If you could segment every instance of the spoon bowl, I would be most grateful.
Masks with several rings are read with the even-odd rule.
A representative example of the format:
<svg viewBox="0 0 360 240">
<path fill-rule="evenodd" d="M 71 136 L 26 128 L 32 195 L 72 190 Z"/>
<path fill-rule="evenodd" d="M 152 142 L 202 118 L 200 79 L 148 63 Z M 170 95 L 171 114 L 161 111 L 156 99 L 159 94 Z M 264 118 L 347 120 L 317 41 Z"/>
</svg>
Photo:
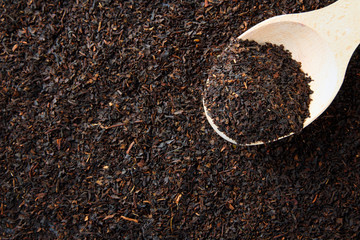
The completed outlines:
<svg viewBox="0 0 360 240">
<path fill-rule="evenodd" d="M 303 71 L 313 79 L 309 86 L 313 92 L 310 96 L 312 100 L 309 107 L 310 115 L 304 122 L 303 127 L 307 126 L 323 113 L 333 100 L 338 92 L 342 84 L 350 58 L 360 42 L 360 0 L 339 0 L 331 5 L 322 9 L 304 13 L 283 15 L 271 18 L 262 22 L 240 35 L 237 39 L 244 40 L 252 40 L 261 44 L 270 43 L 278 45 L 283 45 L 285 49 L 291 51 L 293 59 L 301 63 Z M 225 139 L 235 144 L 236 142 L 218 129 L 209 115 L 204 104 L 205 114 L 209 122 L 216 132 Z M 244 145 L 256 145 L 265 143 L 260 141 L 255 143 L 241 144 Z M 278 137 L 275 141 L 291 135 Z"/>
</svg>

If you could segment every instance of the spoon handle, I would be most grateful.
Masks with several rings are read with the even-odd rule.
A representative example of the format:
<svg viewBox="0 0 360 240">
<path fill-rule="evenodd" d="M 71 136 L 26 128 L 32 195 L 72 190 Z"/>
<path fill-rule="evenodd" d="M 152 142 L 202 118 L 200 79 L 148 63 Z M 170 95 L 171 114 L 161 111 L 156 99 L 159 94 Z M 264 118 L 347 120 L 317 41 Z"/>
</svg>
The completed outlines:
<svg viewBox="0 0 360 240">
<path fill-rule="evenodd" d="M 294 20 L 295 20 L 314 29 L 328 44 L 335 54 L 337 65 L 342 68 L 343 72 L 345 73 L 348 63 L 353 53 L 359 44 L 360 42 L 360 0 L 338 0 L 338 1 L 329 6 L 322 9 L 300 14 L 293 14 Z"/>
</svg>

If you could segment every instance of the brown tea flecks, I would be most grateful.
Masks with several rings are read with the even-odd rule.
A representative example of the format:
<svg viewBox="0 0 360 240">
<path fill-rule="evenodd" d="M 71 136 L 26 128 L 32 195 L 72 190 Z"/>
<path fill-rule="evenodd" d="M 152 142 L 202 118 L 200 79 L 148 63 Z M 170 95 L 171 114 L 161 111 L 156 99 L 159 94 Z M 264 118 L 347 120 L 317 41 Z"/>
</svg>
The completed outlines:
<svg viewBox="0 0 360 240">
<path fill-rule="evenodd" d="M 221 131 L 240 144 L 247 144 L 259 141 L 267 142 L 292 133 L 296 133 L 302 130 L 304 121 L 309 115 L 309 108 L 311 90 L 309 84 L 311 80 L 301 69 L 301 64 L 292 59 L 290 52 L 285 50 L 283 46 L 279 46 L 268 43 L 261 45 L 253 41 L 234 40 L 216 60 L 214 66 L 210 70 L 204 94 L 204 103 L 210 116 Z"/>
</svg>

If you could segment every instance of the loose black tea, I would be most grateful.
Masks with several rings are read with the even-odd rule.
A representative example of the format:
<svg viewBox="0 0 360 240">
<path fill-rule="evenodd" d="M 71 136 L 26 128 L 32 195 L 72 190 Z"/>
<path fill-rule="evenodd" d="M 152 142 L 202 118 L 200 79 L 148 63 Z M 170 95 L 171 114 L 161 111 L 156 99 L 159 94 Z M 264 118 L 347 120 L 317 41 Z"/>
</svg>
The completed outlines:
<svg viewBox="0 0 360 240">
<path fill-rule="evenodd" d="M 293 60 L 289 51 L 284 50 L 283 46 L 279 46 L 268 43 L 261 45 L 253 41 L 234 40 L 216 60 L 214 66 L 210 70 L 204 93 L 204 104 L 215 125 L 226 135 L 240 144 L 248 144 L 260 141 L 265 142 L 293 133 L 297 133 L 302 130 L 304 121 L 309 115 L 309 108 L 311 90 L 309 84 L 311 80 L 301 69 L 301 64 Z"/>
<path fill-rule="evenodd" d="M 253 0 L 249 1 L 151 0 L 79 0 L 57 1 L 33 0 L 0 1 L 0 239 L 147 239 L 359 239 L 360 221 L 360 108 L 360 50 L 355 52 L 341 90 L 329 108 L 299 135 L 265 146 L 246 148 L 230 144 L 217 136 L 203 115 L 202 92 L 208 70 L 231 37 L 235 37 L 266 18 L 281 14 L 308 11 L 330 4 L 334 0 Z"/>
</svg>

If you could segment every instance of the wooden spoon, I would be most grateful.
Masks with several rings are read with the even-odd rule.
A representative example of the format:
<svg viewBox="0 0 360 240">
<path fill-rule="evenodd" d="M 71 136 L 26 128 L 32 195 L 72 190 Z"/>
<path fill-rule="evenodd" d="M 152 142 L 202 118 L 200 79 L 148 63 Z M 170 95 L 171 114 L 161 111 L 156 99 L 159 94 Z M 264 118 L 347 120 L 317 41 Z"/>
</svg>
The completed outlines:
<svg viewBox="0 0 360 240">
<path fill-rule="evenodd" d="M 308 126 L 312 122 L 323 113 L 333 100 L 338 92 L 343 82 L 347 67 L 353 53 L 356 49 L 360 42 L 360 0 L 338 0 L 338 1 L 324 8 L 318 10 L 297 14 L 290 14 L 273 17 L 256 25 L 238 37 L 238 39 L 245 40 L 253 40 L 262 45 L 267 42 L 278 45 L 282 45 L 291 52 L 294 59 L 302 64 L 302 70 L 314 80 L 309 84 L 314 93 L 310 96 L 312 100 L 309 107 L 310 113 L 310 117 L 305 120 L 304 127 Z M 218 129 L 209 115 L 204 104 L 205 114 L 209 122 L 216 132 L 225 139 L 235 144 L 236 142 Z M 265 143 L 260 141 L 255 143 L 241 144 L 242 145 L 256 145 Z M 291 135 L 292 134 L 272 140 L 275 141 Z"/>
</svg>

